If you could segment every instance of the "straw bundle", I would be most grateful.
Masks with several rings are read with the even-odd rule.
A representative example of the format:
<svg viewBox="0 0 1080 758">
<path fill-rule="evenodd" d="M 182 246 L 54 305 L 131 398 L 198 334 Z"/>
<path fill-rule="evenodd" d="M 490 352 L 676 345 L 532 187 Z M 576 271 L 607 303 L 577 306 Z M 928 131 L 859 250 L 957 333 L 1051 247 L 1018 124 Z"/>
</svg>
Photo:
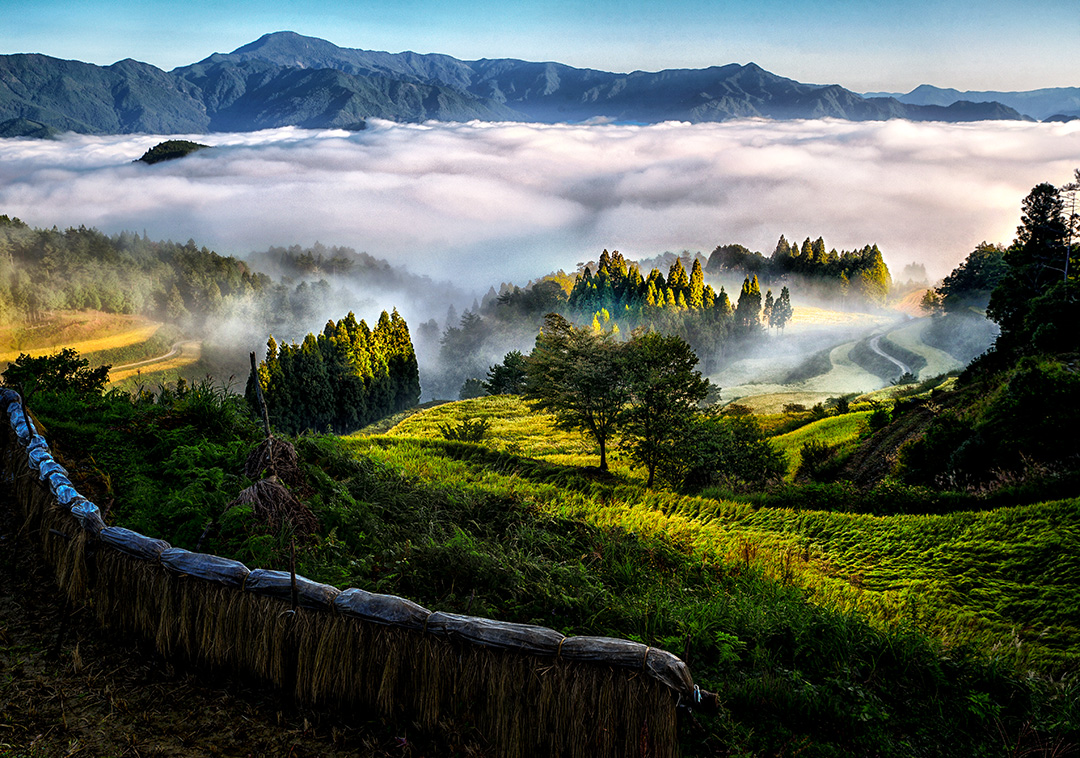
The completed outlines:
<svg viewBox="0 0 1080 758">
<path fill-rule="evenodd" d="M 237 498 L 230 503 L 228 507 L 243 504 L 250 504 L 257 519 L 268 525 L 271 530 L 276 531 L 287 525 L 295 534 L 304 536 L 314 534 L 318 529 L 318 521 L 312 512 L 274 478 L 261 480 L 240 492 Z"/>
<path fill-rule="evenodd" d="M 275 476 L 281 481 L 295 489 L 302 489 L 305 485 L 304 477 L 299 464 L 299 457 L 294 447 L 289 441 L 273 436 L 267 436 L 247 455 L 243 474 L 253 481 L 267 476 Z"/>
</svg>

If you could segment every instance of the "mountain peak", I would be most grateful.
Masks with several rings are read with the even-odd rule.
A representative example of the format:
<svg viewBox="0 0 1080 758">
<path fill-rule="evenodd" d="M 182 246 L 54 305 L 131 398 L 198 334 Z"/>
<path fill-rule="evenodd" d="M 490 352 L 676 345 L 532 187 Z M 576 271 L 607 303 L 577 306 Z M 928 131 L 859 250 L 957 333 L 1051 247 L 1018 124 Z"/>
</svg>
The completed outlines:
<svg viewBox="0 0 1080 758">
<path fill-rule="evenodd" d="M 284 30 L 265 34 L 254 41 L 236 49 L 229 55 L 242 56 L 253 54 L 258 54 L 292 52 L 301 52 L 306 53 L 332 51 L 341 51 L 339 47 L 330 42 L 320 38 L 305 36 L 293 31 Z"/>
</svg>

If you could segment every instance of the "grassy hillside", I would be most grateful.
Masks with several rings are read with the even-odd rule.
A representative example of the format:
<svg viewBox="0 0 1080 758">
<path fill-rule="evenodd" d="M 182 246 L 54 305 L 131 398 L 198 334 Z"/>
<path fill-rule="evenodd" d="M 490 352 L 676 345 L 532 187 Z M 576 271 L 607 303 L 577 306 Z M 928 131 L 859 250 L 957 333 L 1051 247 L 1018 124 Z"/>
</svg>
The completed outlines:
<svg viewBox="0 0 1080 758">
<path fill-rule="evenodd" d="M 566 454 L 554 451 L 549 459 L 536 437 L 540 421 L 523 413 L 521 402 L 508 396 L 450 404 L 410 417 L 385 437 L 347 439 L 349 449 L 434 484 L 523 498 L 560 517 L 672 539 L 688 555 L 712 561 L 752 563 L 768 576 L 803 587 L 817 603 L 830 608 L 855 609 L 883 628 L 908 623 L 949 644 L 960 640 L 981 646 L 1017 663 L 1053 668 L 1076 664 L 1080 633 L 1071 616 L 1080 579 L 1080 507 L 1077 500 L 942 516 L 877 516 L 777 509 L 644 490 L 629 471 L 610 483 L 577 478 L 571 487 L 562 482 L 570 474 L 523 459 L 487 452 L 515 448 L 519 440 L 532 438 L 532 458 L 554 462 Z M 434 418 L 481 417 L 486 413 L 499 419 L 492 446 L 452 446 L 438 441 Z M 857 437 L 869 411 L 824 419 L 777 438 L 794 451 L 807 439 L 828 439 L 835 445 Z"/>
<path fill-rule="evenodd" d="M 721 712 L 688 717 L 680 728 L 686 754 L 778 755 L 797 745 L 804 755 L 1001 755 L 1003 740 L 1039 740 L 1076 733 L 1074 686 L 1046 676 L 1076 666 L 1077 630 L 1069 625 L 1069 606 L 1077 585 L 1076 502 L 944 517 L 887 518 L 777 509 L 645 490 L 634 472 L 619 467 L 611 478 L 595 476 L 595 457 L 572 435 L 546 432 L 547 420 L 530 416 L 517 399 L 501 397 L 443 405 L 409 417 L 390 434 L 344 438 L 306 436 L 296 440 L 311 493 L 304 497 L 323 527 L 298 553 L 298 571 L 314 579 L 410 597 L 430 608 L 550 626 L 564 632 L 629 637 L 685 656 L 700 686 L 721 693 Z M 168 539 L 175 545 L 234 556 L 253 566 L 285 568 L 289 539 L 254 520 L 251 509 L 228 504 L 247 481 L 237 472 L 258 435 L 236 398 L 201 384 L 184 393 L 131 402 L 115 396 L 87 402 L 42 395 L 34 404 L 80 490 L 106 506 L 108 521 Z M 441 441 L 435 423 L 486 415 L 495 427 L 489 446 Z"/>
<path fill-rule="evenodd" d="M 858 412 L 824 418 L 790 432 L 772 438 L 774 443 L 788 457 L 788 481 L 792 479 L 800 464 L 803 445 L 811 441 L 840 448 L 848 447 L 864 432 L 870 411 Z"/>
<path fill-rule="evenodd" d="M 110 362 L 110 355 L 104 352 L 126 349 L 149 342 L 161 328 L 162 324 L 140 316 L 106 313 L 98 311 L 63 311 L 52 314 L 49 318 L 32 324 L 0 325 L 0 364 L 6 364 L 16 359 L 20 353 L 28 353 L 34 356 L 44 355 L 66 347 L 74 349 L 89 359 L 92 354 L 103 353 L 103 359 L 93 365 Z"/>
</svg>

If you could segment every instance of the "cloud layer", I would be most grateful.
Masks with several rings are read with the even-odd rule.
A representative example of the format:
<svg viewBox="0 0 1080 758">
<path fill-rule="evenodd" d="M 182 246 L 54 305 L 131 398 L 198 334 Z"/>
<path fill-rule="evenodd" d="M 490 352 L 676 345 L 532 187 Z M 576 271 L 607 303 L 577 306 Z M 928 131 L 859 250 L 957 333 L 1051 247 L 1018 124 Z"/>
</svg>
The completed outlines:
<svg viewBox="0 0 1080 758">
<path fill-rule="evenodd" d="M 164 136 L 72 136 L 56 141 L 0 139 L 0 211 L 36 226 L 95 226 L 107 232 L 146 230 L 153 238 L 193 239 L 220 252 L 239 255 L 271 245 L 307 244 L 347 245 L 438 278 L 450 278 L 481 290 L 501 280 L 521 281 L 598 256 L 602 248 L 619 249 L 629 257 L 648 257 L 667 250 L 711 251 L 718 244 L 738 242 L 769 255 L 780 233 L 795 239 L 823 236 L 828 246 L 844 249 L 877 242 L 894 272 L 910 261 L 924 263 L 932 277 L 944 276 L 982 240 L 1009 243 L 1019 222 L 1020 201 L 1037 182 L 1064 183 L 1080 163 L 1080 125 L 1003 122 L 964 124 L 816 121 L 780 122 L 742 121 L 717 124 L 604 125 L 462 124 L 401 125 L 375 121 L 365 132 L 271 130 L 257 133 L 198 135 L 189 138 L 218 147 L 178 161 L 148 166 L 131 162 Z"/>
</svg>

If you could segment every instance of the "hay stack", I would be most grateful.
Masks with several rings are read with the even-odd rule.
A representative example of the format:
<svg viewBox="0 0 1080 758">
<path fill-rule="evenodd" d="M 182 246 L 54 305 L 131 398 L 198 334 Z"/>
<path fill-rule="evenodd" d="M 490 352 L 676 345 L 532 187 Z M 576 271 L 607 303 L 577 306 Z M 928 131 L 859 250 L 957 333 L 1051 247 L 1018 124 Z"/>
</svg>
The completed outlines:
<svg viewBox="0 0 1080 758">
<path fill-rule="evenodd" d="M 305 486 L 304 477 L 299 465 L 299 457 L 294 447 L 286 440 L 273 436 L 268 436 L 249 453 L 245 462 L 244 473 L 252 481 L 267 477 L 275 477 L 293 489 L 304 490 Z"/>
<path fill-rule="evenodd" d="M 276 531 L 285 525 L 289 525 L 297 536 L 307 536 L 313 534 L 318 530 L 319 525 L 315 515 L 273 476 L 259 481 L 242 491 L 228 507 L 243 504 L 250 504 L 253 508 L 256 518 L 269 525 L 270 529 Z"/>
</svg>

